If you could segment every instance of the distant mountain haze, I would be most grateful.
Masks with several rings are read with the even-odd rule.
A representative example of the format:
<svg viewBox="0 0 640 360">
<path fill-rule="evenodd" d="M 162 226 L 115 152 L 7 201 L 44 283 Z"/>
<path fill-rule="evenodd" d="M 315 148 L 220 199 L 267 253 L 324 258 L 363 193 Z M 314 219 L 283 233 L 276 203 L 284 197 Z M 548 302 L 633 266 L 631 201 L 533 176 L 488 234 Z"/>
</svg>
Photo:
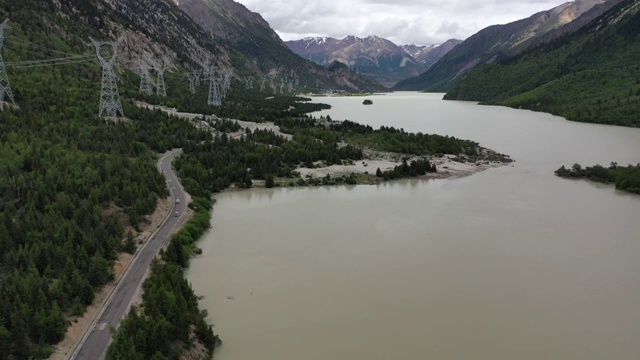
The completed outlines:
<svg viewBox="0 0 640 360">
<path fill-rule="evenodd" d="M 347 89 L 351 91 L 377 91 L 384 90 L 384 87 L 367 77 L 349 73 L 337 74 L 303 59 L 293 53 L 260 14 L 250 11 L 243 5 L 231 0 L 173 0 L 175 4 L 197 23 L 203 31 L 233 54 L 239 54 L 235 58 L 242 62 L 234 65 L 242 71 L 260 74 L 260 76 L 282 76 L 293 72 L 300 77 L 301 83 L 313 88 L 317 84 L 322 84 L 323 88 Z"/>
<path fill-rule="evenodd" d="M 551 32 L 562 28 L 593 8 L 606 2 L 605 0 L 578 0 L 564 3 L 549 10 L 537 13 L 527 18 L 503 25 L 496 25 L 490 26 L 473 35 L 457 46 L 437 61 L 429 70 L 415 78 L 408 79 L 400 82 L 393 88 L 397 90 L 421 90 L 437 92 L 445 91 L 456 85 L 467 72 L 479 65 L 503 60 L 520 53 L 533 44 L 540 44 L 536 41 Z M 553 38 L 547 38 L 548 42 Z"/>
<path fill-rule="evenodd" d="M 327 67 L 335 61 L 345 64 L 354 72 L 370 76 L 384 85 L 391 86 L 403 79 L 416 76 L 425 71 L 434 62 L 434 58 L 441 56 L 457 44 L 457 40 L 451 40 L 441 46 L 422 47 L 413 45 L 407 47 L 399 46 L 388 40 L 374 35 L 363 38 L 348 36 L 343 39 L 337 39 L 330 37 L 310 37 L 293 41 L 287 41 L 286 45 L 295 53 L 322 66 Z"/>
<path fill-rule="evenodd" d="M 461 40 L 455 39 L 451 39 L 440 45 L 421 46 L 412 44 L 410 45 L 402 45 L 402 48 L 415 59 L 429 68 L 442 57 L 456 46 L 463 42 Z"/>
</svg>

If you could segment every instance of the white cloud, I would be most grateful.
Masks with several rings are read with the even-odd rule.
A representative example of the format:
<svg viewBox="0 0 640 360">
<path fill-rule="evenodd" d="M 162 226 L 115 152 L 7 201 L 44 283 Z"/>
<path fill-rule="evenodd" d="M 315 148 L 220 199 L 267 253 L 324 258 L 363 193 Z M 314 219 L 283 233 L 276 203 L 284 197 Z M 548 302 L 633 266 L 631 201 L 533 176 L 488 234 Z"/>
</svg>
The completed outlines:
<svg viewBox="0 0 640 360">
<path fill-rule="evenodd" d="M 508 23 L 561 4 L 567 0 L 375 0 L 270 0 L 237 0 L 252 11 L 260 13 L 284 40 L 293 40 L 308 36 L 327 36 L 342 38 L 348 35 L 363 37 L 376 34 L 399 44 L 413 43 L 426 45 L 441 43 L 451 38 L 463 39 L 490 25 Z"/>
</svg>

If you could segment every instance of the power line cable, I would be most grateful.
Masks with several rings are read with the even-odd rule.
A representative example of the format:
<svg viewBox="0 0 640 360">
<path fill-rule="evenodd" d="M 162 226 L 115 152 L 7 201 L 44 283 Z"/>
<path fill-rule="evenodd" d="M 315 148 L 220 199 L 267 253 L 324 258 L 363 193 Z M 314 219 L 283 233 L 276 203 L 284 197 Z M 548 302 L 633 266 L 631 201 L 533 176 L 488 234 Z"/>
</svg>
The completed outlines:
<svg viewBox="0 0 640 360">
<path fill-rule="evenodd" d="M 54 49 L 50 48 L 37 44 L 24 40 L 19 39 L 15 36 L 9 36 L 5 38 L 8 40 L 9 44 L 19 45 L 23 45 L 29 47 L 40 50 L 41 51 L 43 50 L 61 54 L 62 55 L 73 55 L 75 54 L 68 53 Z"/>
<path fill-rule="evenodd" d="M 78 56 L 73 56 L 62 58 L 54 58 L 38 60 L 19 61 L 15 62 L 6 62 L 5 64 L 8 66 L 35 65 L 38 64 L 53 63 L 60 62 L 64 62 L 72 60 L 77 60 L 93 58 L 93 56 L 89 55 L 76 55 Z"/>
<path fill-rule="evenodd" d="M 30 64 L 22 65 L 7 65 L 6 68 L 21 69 L 34 68 L 41 67 L 56 66 L 69 65 L 86 63 L 91 62 L 95 62 L 93 58 L 89 58 L 85 59 L 80 59 L 61 62 L 53 63 Z"/>
</svg>

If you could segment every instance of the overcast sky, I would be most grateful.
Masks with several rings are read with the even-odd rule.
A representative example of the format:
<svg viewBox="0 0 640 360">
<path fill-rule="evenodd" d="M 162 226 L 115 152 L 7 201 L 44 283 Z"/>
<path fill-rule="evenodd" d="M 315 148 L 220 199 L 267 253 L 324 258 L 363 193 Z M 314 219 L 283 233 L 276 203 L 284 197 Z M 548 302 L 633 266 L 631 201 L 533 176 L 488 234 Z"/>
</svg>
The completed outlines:
<svg viewBox="0 0 640 360">
<path fill-rule="evenodd" d="M 438 44 L 452 38 L 464 39 L 490 25 L 506 23 L 527 17 L 539 11 L 546 10 L 566 2 L 565 0 L 383 0 L 237 0 L 252 11 L 260 13 L 283 40 L 295 40 L 308 36 L 326 36 L 342 38 L 348 35 L 363 37 L 370 35 L 377 35 L 401 45 L 413 43 L 421 45 Z"/>
</svg>

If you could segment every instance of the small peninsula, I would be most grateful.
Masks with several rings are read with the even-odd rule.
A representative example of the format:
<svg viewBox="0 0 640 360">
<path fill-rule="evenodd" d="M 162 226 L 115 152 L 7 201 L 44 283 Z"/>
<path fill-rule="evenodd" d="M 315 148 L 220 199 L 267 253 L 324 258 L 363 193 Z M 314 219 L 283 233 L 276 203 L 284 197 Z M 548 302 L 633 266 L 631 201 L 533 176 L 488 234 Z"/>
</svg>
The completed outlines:
<svg viewBox="0 0 640 360">
<path fill-rule="evenodd" d="M 560 177 L 567 178 L 582 179 L 582 178 L 606 184 L 615 184 L 616 189 L 637 194 L 640 194 L 640 164 L 623 167 L 614 162 L 607 168 L 600 165 L 583 168 L 580 164 L 574 164 L 569 170 L 563 166 L 555 171 L 555 174 Z"/>
<path fill-rule="evenodd" d="M 324 104 L 313 104 L 308 98 L 294 97 L 275 97 L 267 100 L 242 102 L 241 106 L 249 111 L 235 112 L 237 118 L 181 112 L 175 109 L 138 102 L 139 107 L 161 110 L 173 116 L 188 120 L 202 131 L 210 134 L 202 142 L 190 144 L 181 158 L 176 160 L 176 166 L 186 183 L 209 184 L 202 196 L 229 189 L 246 189 L 255 187 L 336 185 L 341 184 L 373 184 L 385 181 L 413 177 L 440 178 L 467 176 L 492 167 L 503 166 L 513 161 L 507 156 L 482 147 L 477 142 L 433 134 L 411 133 L 392 127 L 383 126 L 378 129 L 350 121 L 335 121 L 328 116 L 314 117 L 308 114 L 328 107 Z"/>
</svg>

